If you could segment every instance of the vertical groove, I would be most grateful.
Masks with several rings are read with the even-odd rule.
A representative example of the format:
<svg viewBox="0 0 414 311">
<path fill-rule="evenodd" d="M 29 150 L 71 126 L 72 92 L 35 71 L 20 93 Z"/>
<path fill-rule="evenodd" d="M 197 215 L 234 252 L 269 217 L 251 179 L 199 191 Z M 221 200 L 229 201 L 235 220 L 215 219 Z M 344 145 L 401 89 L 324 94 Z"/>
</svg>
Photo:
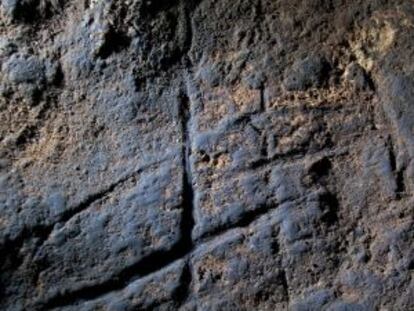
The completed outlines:
<svg viewBox="0 0 414 311">
<path fill-rule="evenodd" d="M 182 149 L 183 185 L 183 210 L 181 226 L 181 245 L 183 249 L 183 253 L 189 253 L 194 247 L 194 243 L 192 237 L 192 232 L 195 224 L 194 217 L 194 194 L 192 170 L 191 155 L 191 113 L 190 100 L 186 94 L 182 94 L 180 98 L 180 114 L 182 125 L 182 141 L 183 145 Z M 192 274 L 190 264 L 188 261 L 180 279 L 180 285 L 179 290 L 176 294 L 178 295 L 177 304 L 182 305 L 186 301 L 190 293 L 190 287 L 192 280 Z"/>
<path fill-rule="evenodd" d="M 183 216 L 181 228 L 181 232 L 183 241 L 183 247 L 188 250 L 192 248 L 193 244 L 191 235 L 194 224 L 193 214 L 194 196 L 192 181 L 192 172 L 190 159 L 191 155 L 191 138 L 190 129 L 191 123 L 190 102 L 187 95 L 181 95 L 180 100 L 180 114 L 182 126 L 182 141 L 183 145 L 182 150 L 182 160 L 183 174 L 182 178 L 183 190 Z"/>
<path fill-rule="evenodd" d="M 260 86 L 260 112 L 264 112 L 266 111 L 265 94 L 264 95 L 265 91 L 265 86 L 263 82 L 262 82 Z"/>
<path fill-rule="evenodd" d="M 394 174 L 396 186 L 396 197 L 397 199 L 401 199 L 406 191 L 405 180 L 404 172 L 404 168 L 398 168 L 397 165 L 396 152 L 392 137 L 389 137 L 388 142 L 388 149 L 390 165 L 392 170 Z"/>
<path fill-rule="evenodd" d="M 289 286 L 285 270 L 282 270 L 281 272 L 280 279 L 283 287 L 285 291 L 285 295 L 287 298 L 288 307 L 291 301 L 290 300 Z"/>
</svg>

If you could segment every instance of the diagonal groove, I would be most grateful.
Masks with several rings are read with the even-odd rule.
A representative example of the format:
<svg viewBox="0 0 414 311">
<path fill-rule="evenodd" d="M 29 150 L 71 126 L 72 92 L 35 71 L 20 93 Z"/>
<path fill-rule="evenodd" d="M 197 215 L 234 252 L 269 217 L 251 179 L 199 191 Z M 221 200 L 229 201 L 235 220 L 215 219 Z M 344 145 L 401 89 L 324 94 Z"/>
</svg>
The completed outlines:
<svg viewBox="0 0 414 311">
<path fill-rule="evenodd" d="M 239 228 L 243 228 L 248 226 L 263 215 L 267 214 L 275 209 L 275 207 L 268 204 L 263 204 L 255 209 L 244 213 L 237 222 L 232 223 L 228 224 L 224 224 L 218 227 L 213 230 L 208 232 L 199 238 L 202 242 L 203 241 L 222 235 L 226 232 L 232 229 Z M 279 206 L 280 204 L 276 205 Z"/>
<path fill-rule="evenodd" d="M 267 203 L 263 203 L 253 210 L 245 212 L 240 218 L 239 220 L 233 223 L 223 225 L 218 227 L 211 231 L 207 232 L 198 239 L 204 243 L 223 235 L 230 230 L 247 228 L 253 223 L 258 220 L 263 216 L 270 214 L 282 205 L 290 202 L 294 203 L 299 204 L 303 203 L 307 196 L 302 196 L 295 199 L 285 200 L 279 202 Z"/>
<path fill-rule="evenodd" d="M 168 251 L 157 251 L 145 257 L 136 263 L 127 267 L 116 276 L 99 284 L 84 287 L 65 294 L 58 294 L 45 302 L 39 302 L 37 306 L 34 306 L 35 310 L 42 310 L 55 308 L 73 304 L 80 300 L 89 300 L 97 298 L 115 290 L 118 290 L 123 288 L 135 279 L 144 277 L 158 271 L 184 257 L 191 251 L 184 248 L 182 243 L 178 243 Z"/>
<path fill-rule="evenodd" d="M 155 165 L 165 162 L 168 158 L 164 158 L 159 161 L 143 165 L 131 173 L 124 176 L 109 185 L 105 188 L 88 196 L 79 203 L 67 210 L 59 216 L 58 220 L 50 224 L 37 225 L 33 227 L 24 227 L 19 235 L 13 239 L 9 239 L 2 243 L 0 249 L 19 248 L 24 242 L 26 240 L 30 238 L 37 237 L 42 241 L 47 240 L 56 224 L 65 224 L 77 215 L 87 209 L 93 204 L 105 197 L 111 193 L 120 186 L 131 179 L 134 178 L 145 170 Z"/>
<path fill-rule="evenodd" d="M 98 297 L 115 290 L 123 288 L 134 279 L 144 277 L 157 271 L 190 254 L 194 248 L 192 237 L 192 231 L 194 226 L 193 209 L 194 192 L 192 184 L 192 176 L 190 159 L 191 153 L 191 144 L 190 129 L 191 123 L 190 102 L 188 96 L 182 94 L 180 97 L 179 114 L 181 119 L 182 133 L 182 165 L 183 169 L 182 178 L 182 206 L 183 210 L 180 228 L 181 236 L 180 240 L 169 250 L 162 250 L 156 251 L 122 270 L 117 276 L 99 284 L 89 286 L 64 294 L 58 294 L 45 302 L 40 302 L 36 308 L 43 309 L 48 309 L 62 306 L 72 304 L 81 299 L 91 300 Z M 179 292 L 176 293 L 181 296 L 181 301 L 185 300 L 192 277 L 190 269 L 187 268 L 187 272 L 183 277 Z M 97 195 L 78 207 L 82 209 L 103 196 Z M 115 188 L 116 186 L 109 189 Z"/>
<path fill-rule="evenodd" d="M 310 155 L 317 155 L 321 156 L 323 155 L 327 157 L 340 156 L 345 155 L 349 153 L 348 147 L 340 147 L 326 150 L 319 151 L 321 152 L 307 153 L 306 151 L 302 151 L 292 150 L 288 152 L 282 153 L 278 153 L 274 154 L 269 157 L 261 157 L 253 161 L 247 165 L 247 170 L 254 170 L 279 163 L 279 162 L 300 160 L 304 158 L 305 156 Z"/>
<path fill-rule="evenodd" d="M 188 257 L 213 239 L 221 236 L 230 230 L 246 228 L 261 217 L 274 211 L 280 205 L 270 208 L 266 208 L 251 214 L 235 224 L 210 235 L 208 240 L 199 244 L 189 246 L 184 238 L 169 250 L 165 251 L 157 251 L 145 257 L 138 262 L 127 267 L 123 270 L 115 277 L 103 283 L 89 286 L 67 293 L 56 295 L 46 302 L 40 303 L 33 310 L 40 310 L 56 308 L 68 305 L 72 305 L 81 300 L 90 300 L 98 298 L 113 291 L 119 290 L 123 288 L 133 281 L 140 278 L 146 277 L 163 269 L 173 264 L 177 261 Z M 181 296 L 181 303 L 185 300 L 189 292 L 188 288 L 191 283 L 192 278 L 190 268 L 186 267 L 187 271 L 184 271 L 185 275 L 181 279 L 182 283 L 178 292 L 174 293 Z"/>
<path fill-rule="evenodd" d="M 267 215 L 272 212 L 285 202 L 278 202 L 274 204 L 264 204 L 258 208 L 245 214 L 235 223 L 228 225 L 224 225 L 209 233 L 200 239 L 196 245 L 192 239 L 192 232 L 194 225 L 194 220 L 193 216 L 194 208 L 194 190 L 192 181 L 191 154 L 191 143 L 190 130 L 191 124 L 190 101 L 187 95 L 181 94 L 180 98 L 179 115 L 181 119 L 182 133 L 182 165 L 183 169 L 182 178 L 182 205 L 183 209 L 180 229 L 181 233 L 181 237 L 179 241 L 169 249 L 156 251 L 125 268 L 118 274 L 114 277 L 101 283 L 84 287 L 74 291 L 56 295 L 45 302 L 39 304 L 41 310 L 73 304 L 81 300 L 89 300 L 96 299 L 113 291 L 120 290 L 134 280 L 148 276 L 159 271 L 181 259 L 188 259 L 188 257 L 204 245 L 212 240 L 221 236 L 232 230 L 246 228 L 263 216 Z M 191 269 L 187 266 L 185 274 L 180 281 L 180 290 L 174 294 L 181 296 L 180 304 L 184 303 L 189 294 L 189 287 L 192 281 Z M 266 159 L 264 163 L 260 163 L 259 167 L 265 164 L 270 164 L 279 159 L 279 155 Z M 346 153 L 347 149 L 343 150 L 335 150 L 327 154 L 328 157 L 338 153 Z M 296 203 L 304 199 L 304 197 L 294 200 Z"/>
<path fill-rule="evenodd" d="M 285 202 L 280 202 L 273 204 L 264 204 L 258 208 L 243 215 L 239 221 L 229 225 L 225 225 L 219 228 L 205 236 L 196 245 L 192 239 L 192 232 L 194 225 L 194 190 L 192 181 L 191 152 L 191 114 L 190 100 L 186 94 L 181 94 L 180 98 L 179 115 L 181 120 L 182 134 L 182 165 L 183 169 L 182 178 L 182 206 L 183 208 L 181 226 L 180 224 L 181 237 L 179 241 L 169 249 L 156 251 L 136 262 L 126 267 L 118 275 L 99 284 L 90 285 L 71 292 L 61 293 L 44 302 L 39 302 L 39 305 L 35 307 L 41 310 L 73 304 L 81 300 L 89 300 L 96 299 L 116 290 L 120 290 L 134 280 L 145 277 L 157 272 L 181 259 L 185 259 L 211 240 L 221 236 L 231 230 L 245 228 L 249 226 L 260 218 L 272 212 Z M 174 294 L 181 296 L 179 304 L 184 303 L 189 294 L 189 287 L 192 281 L 191 269 L 187 266 L 183 276 L 180 281 L 180 290 Z M 258 167 L 272 163 L 280 157 L 279 155 L 269 158 L 263 159 L 265 163 L 256 163 Z M 331 153 L 335 154 L 339 151 L 336 150 Z M 299 197 L 296 201 L 303 199 Z"/>
<path fill-rule="evenodd" d="M 208 239 L 202 241 L 196 245 L 192 244 L 189 246 L 185 238 L 181 240 L 169 250 L 165 251 L 157 251 L 149 255 L 121 271 L 116 277 L 102 283 L 86 287 L 64 294 L 59 294 L 48 301 L 35 307 L 35 310 L 41 310 L 54 308 L 68 305 L 72 305 L 81 300 L 89 300 L 96 299 L 109 293 L 123 288 L 131 282 L 141 278 L 146 277 L 163 269 L 173 264 L 178 260 L 185 259 L 189 257 L 198 250 L 211 241 L 225 234 L 231 230 L 247 228 L 262 216 L 269 214 L 279 207 L 281 203 L 271 207 L 265 207 L 259 211 L 252 212 L 245 217 L 239 222 L 209 235 Z M 180 280 L 180 287 L 173 293 L 181 298 L 179 302 L 181 304 L 185 301 L 189 294 L 189 287 L 192 281 L 191 268 L 187 262 Z M 301 197 L 294 201 L 299 202 L 305 198 Z"/>
</svg>

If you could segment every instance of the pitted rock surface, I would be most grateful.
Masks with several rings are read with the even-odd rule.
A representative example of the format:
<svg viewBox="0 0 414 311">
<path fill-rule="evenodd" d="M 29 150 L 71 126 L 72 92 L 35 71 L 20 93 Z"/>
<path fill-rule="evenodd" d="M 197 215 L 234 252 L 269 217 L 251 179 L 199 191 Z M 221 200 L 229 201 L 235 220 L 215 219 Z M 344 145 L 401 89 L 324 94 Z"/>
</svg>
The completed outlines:
<svg viewBox="0 0 414 311">
<path fill-rule="evenodd" d="M 414 311 L 413 248 L 414 170 L 414 2 L 399 0 L 332 1 L 318 0 L 190 0 L 124 0 L 0 0 L 0 310 L 173 310 Z"/>
</svg>

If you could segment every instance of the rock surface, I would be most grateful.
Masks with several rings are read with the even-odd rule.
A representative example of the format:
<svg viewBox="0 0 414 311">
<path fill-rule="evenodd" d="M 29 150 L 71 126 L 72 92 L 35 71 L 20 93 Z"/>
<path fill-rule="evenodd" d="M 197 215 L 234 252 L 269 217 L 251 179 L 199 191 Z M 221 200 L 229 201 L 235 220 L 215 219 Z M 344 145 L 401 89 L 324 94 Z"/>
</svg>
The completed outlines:
<svg viewBox="0 0 414 311">
<path fill-rule="evenodd" d="M 414 311 L 413 249 L 414 176 L 414 3 L 401 0 L 328 1 L 322 0 L 245 0 L 225 1 L 203 0 L 125 0 L 0 0 L 0 310 L 173 310 Z"/>
</svg>

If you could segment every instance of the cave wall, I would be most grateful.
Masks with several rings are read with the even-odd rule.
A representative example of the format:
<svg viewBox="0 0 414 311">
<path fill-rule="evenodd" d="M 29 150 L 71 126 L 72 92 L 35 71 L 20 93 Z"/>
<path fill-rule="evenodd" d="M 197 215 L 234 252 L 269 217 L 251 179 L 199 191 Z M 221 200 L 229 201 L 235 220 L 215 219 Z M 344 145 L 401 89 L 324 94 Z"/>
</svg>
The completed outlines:
<svg viewBox="0 0 414 311">
<path fill-rule="evenodd" d="M 413 250 L 414 130 L 414 5 L 412 1 L 382 0 L 147 0 L 0 0 L 0 310 L 183 310 L 414 311 Z"/>
</svg>

